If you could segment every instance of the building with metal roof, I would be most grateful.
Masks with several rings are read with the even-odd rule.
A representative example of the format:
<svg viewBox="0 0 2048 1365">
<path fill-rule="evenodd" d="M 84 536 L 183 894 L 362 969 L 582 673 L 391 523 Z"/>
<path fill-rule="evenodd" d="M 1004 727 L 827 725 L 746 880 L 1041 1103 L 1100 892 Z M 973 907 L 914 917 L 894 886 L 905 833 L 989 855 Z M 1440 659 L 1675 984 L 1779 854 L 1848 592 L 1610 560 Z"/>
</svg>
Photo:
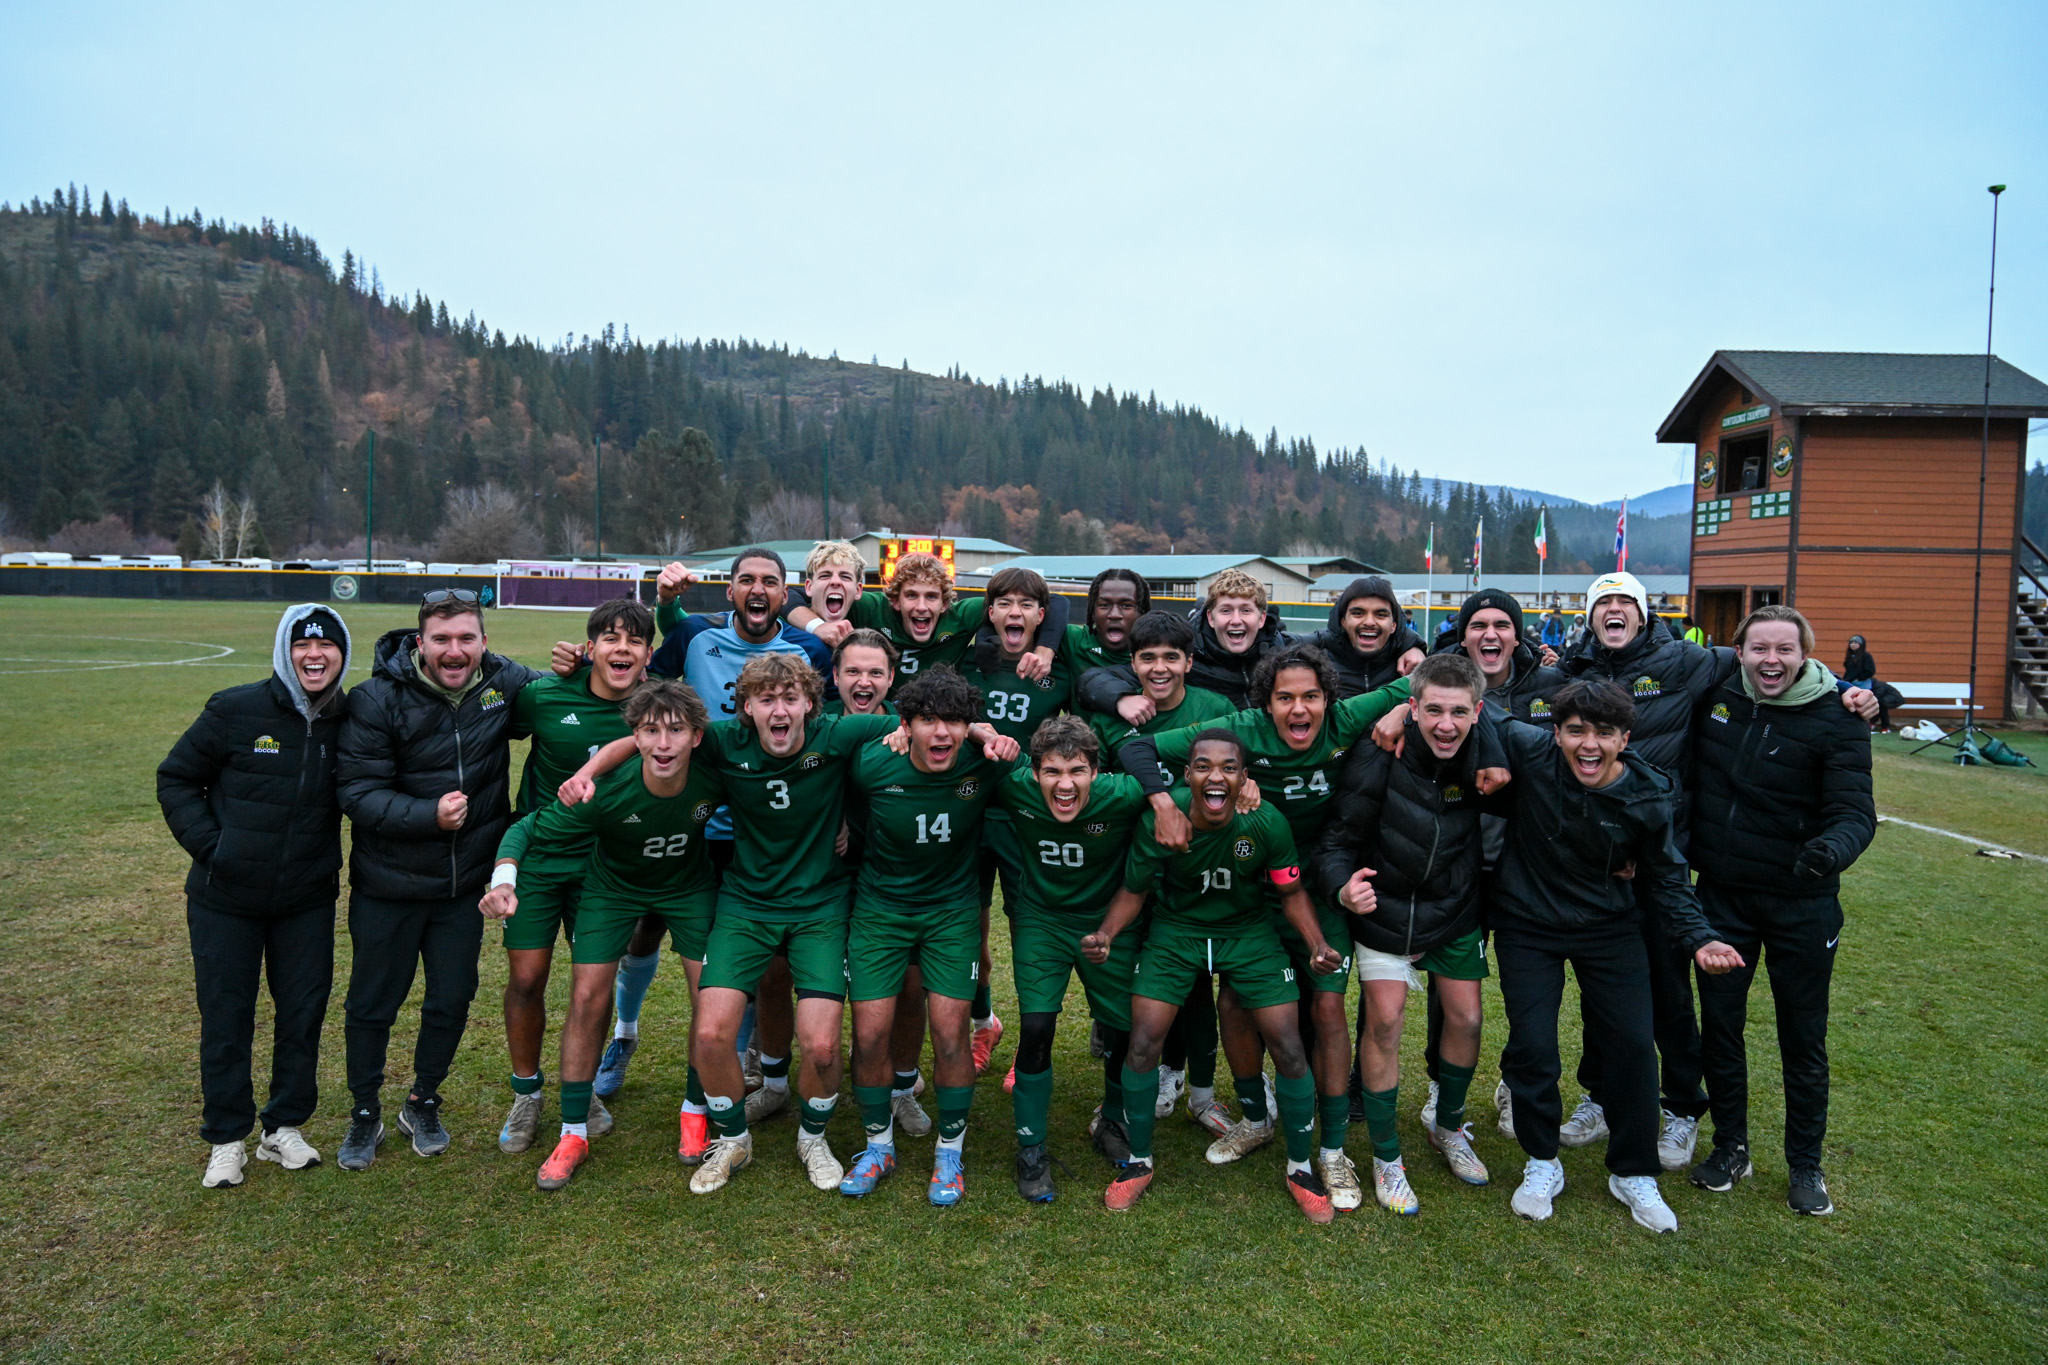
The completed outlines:
<svg viewBox="0 0 2048 1365">
<path fill-rule="evenodd" d="M 1102 555 L 1027 555 L 995 564 L 983 572 L 992 573 L 1012 567 L 1033 569 L 1055 585 L 1086 585 L 1100 571 L 1114 567 L 1131 569 L 1144 578 L 1155 596 L 1205 598 L 1210 583 L 1220 574 L 1231 569 L 1242 570 L 1264 585 L 1271 600 L 1302 601 L 1313 580 L 1311 576 L 1263 555 L 1239 554 Z"/>
</svg>

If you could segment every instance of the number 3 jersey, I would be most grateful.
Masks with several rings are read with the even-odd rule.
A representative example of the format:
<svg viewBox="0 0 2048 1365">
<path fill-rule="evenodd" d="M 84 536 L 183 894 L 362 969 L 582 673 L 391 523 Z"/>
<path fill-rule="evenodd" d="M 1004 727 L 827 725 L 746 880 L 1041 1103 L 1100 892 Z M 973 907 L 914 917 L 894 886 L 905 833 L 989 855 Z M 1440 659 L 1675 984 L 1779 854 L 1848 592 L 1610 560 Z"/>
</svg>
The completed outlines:
<svg viewBox="0 0 2048 1365">
<path fill-rule="evenodd" d="M 1017 767 L 998 785 L 997 802 L 1013 818 L 1022 864 L 1017 913 L 1072 919 L 1085 925 L 1081 932 L 1092 932 L 1117 888 L 1138 818 L 1146 809 L 1146 796 L 1134 777 L 1099 772 L 1092 781 L 1088 802 L 1071 822 L 1056 819 L 1028 762 L 1020 759 Z"/>
<path fill-rule="evenodd" d="M 1162 848 L 1154 838 L 1155 817 L 1148 808 L 1132 840 L 1123 876 L 1123 886 L 1134 893 L 1154 893 L 1149 935 L 1223 939 L 1273 931 L 1274 918 L 1268 901 L 1269 873 L 1298 868 L 1296 845 L 1287 823 L 1269 802 L 1253 812 L 1236 814 L 1218 830 L 1193 829 L 1185 853 Z M 1186 807 L 1186 792 L 1176 802 Z"/>
<path fill-rule="evenodd" d="M 884 745 L 870 744 L 855 757 L 849 779 L 868 804 L 867 846 L 854 898 L 855 908 L 871 907 L 900 915 L 947 912 L 980 905 L 978 866 L 984 817 L 1010 765 L 987 759 L 978 743 L 969 738 L 947 772 L 926 774 L 917 769 L 908 755 L 897 755 Z"/>
<path fill-rule="evenodd" d="M 584 873 L 583 896 L 657 906 L 681 903 L 715 894 L 718 879 L 706 849 L 705 826 L 726 794 L 716 775 L 693 757 L 682 792 L 665 798 L 649 791 L 642 778 L 642 761 L 637 755 L 597 780 L 594 797 L 573 807 L 555 803 L 513 826 L 500 846 L 499 856 L 527 863 L 570 849 L 589 848 L 589 860 Z"/>
</svg>

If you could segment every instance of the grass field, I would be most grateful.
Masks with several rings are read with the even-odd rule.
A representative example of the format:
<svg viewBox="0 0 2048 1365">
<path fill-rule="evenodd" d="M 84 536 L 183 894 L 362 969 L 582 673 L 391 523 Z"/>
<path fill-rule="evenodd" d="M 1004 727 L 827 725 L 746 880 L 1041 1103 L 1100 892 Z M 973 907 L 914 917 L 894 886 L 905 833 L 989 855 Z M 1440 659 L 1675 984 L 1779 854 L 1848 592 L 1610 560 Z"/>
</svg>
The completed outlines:
<svg viewBox="0 0 2048 1365">
<path fill-rule="evenodd" d="M 340 1012 L 348 949 L 343 934 L 313 1137 L 329 1164 L 294 1175 L 254 1162 L 240 1190 L 201 1190 L 196 1038 L 177 851 L 154 806 L 152 769 L 211 691 L 267 672 L 274 608 L 258 605 L 0 598 L 0 720 L 11 784 L 0 824 L 0 1358 L 25 1361 L 228 1360 L 1315 1360 L 1998 1361 L 2048 1358 L 2048 1161 L 2032 1121 L 2048 1098 L 2048 864 L 1978 858 L 1966 844 L 1890 825 L 1848 879 L 1833 1033 L 1835 1096 L 1826 1160 L 1839 1214 L 1800 1221 L 1784 1210 L 1773 1026 L 1760 985 L 1751 1026 L 1759 1179 L 1721 1198 L 1665 1178 L 1682 1231 L 1661 1240 L 1636 1229 L 1605 1191 L 1598 1147 L 1564 1154 L 1570 1185 L 1551 1224 L 1522 1224 L 1507 1209 L 1522 1157 L 1489 1121 L 1493 1066 L 1502 1033 L 1493 992 L 1474 1110 L 1491 1189 L 1456 1187 L 1422 1142 L 1413 1085 L 1402 1099 L 1404 1138 L 1423 1213 L 1410 1221 L 1367 1210 L 1315 1229 L 1292 1209 L 1273 1148 L 1229 1169 L 1205 1166 L 1198 1131 L 1178 1118 L 1161 1124 L 1160 1181 L 1135 1213 L 1111 1216 L 1098 1200 L 1108 1173 L 1084 1135 L 1097 1084 L 1078 992 L 1057 1054 L 1053 1149 L 1072 1168 L 1055 1205 L 1026 1207 L 1011 1192 L 1008 1105 L 993 1074 L 981 1087 L 968 1140 L 968 1200 L 942 1213 L 923 1196 L 930 1140 L 904 1142 L 905 1169 L 864 1202 L 814 1192 L 800 1175 L 788 1118 L 758 1132 L 756 1164 L 719 1197 L 693 1198 L 672 1152 L 687 1018 L 680 971 L 665 966 L 642 1021 L 647 1042 L 591 1166 L 562 1194 L 538 1194 L 532 1178 L 544 1152 L 505 1158 L 492 1141 L 505 1102 L 501 954 L 487 944 L 473 1023 L 446 1089 L 453 1150 L 424 1162 L 395 1140 L 368 1174 L 341 1173 L 331 1162 L 345 1121 Z M 1960 770 L 1880 740 L 1880 810 L 2048 855 L 2048 777 L 2037 771 Z M 534 663 L 573 616 L 497 613 L 493 646 Z M 348 607 L 361 654 L 403 611 Z M 417 997 L 393 1041 L 393 1075 L 404 1077 Z M 831 1131 L 842 1157 L 859 1142 L 848 1104 Z M 258 1025 L 258 1087 L 267 1067 L 267 1015 Z M 1419 1076 L 1420 1024 L 1410 1028 L 1410 1076 Z M 998 1009 L 1011 1014 L 999 945 Z"/>
</svg>

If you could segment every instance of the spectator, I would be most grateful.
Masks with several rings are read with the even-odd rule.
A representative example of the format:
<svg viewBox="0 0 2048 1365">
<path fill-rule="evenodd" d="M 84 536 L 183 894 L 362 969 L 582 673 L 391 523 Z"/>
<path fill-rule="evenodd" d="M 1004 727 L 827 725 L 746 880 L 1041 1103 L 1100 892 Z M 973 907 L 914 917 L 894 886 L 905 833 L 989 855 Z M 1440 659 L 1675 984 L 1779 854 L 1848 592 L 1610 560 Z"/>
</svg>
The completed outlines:
<svg viewBox="0 0 2048 1365">
<path fill-rule="evenodd" d="M 1567 644 L 1568 632 L 1562 613 L 1553 607 L 1543 618 L 1540 634 L 1540 643 L 1556 652 L 1562 653 Z"/>
</svg>

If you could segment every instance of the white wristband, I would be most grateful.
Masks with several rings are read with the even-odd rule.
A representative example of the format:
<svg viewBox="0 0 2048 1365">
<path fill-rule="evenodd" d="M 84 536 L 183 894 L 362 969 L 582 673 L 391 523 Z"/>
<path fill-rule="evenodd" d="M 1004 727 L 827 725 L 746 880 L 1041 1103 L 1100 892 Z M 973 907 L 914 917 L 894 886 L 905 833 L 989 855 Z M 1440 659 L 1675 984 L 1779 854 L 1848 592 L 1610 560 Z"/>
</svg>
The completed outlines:
<svg viewBox="0 0 2048 1365">
<path fill-rule="evenodd" d="M 489 885 L 494 888 L 499 886 L 516 887 L 518 869 L 516 863 L 499 863 L 495 868 Z"/>
</svg>

